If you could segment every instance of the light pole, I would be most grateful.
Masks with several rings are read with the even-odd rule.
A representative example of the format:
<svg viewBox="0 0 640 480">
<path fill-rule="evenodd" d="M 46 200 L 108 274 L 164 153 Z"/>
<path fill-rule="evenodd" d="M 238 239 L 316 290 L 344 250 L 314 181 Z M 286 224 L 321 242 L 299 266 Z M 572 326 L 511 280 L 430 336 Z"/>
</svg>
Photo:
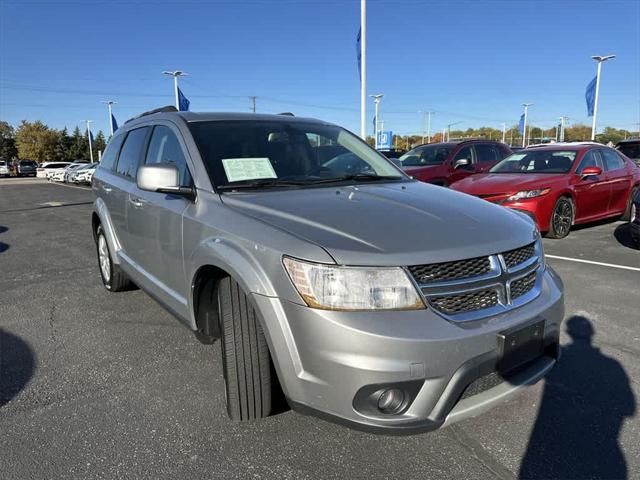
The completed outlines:
<svg viewBox="0 0 640 480">
<path fill-rule="evenodd" d="M 117 103 L 117 102 L 110 100 L 106 101 L 102 101 L 101 103 L 105 103 L 108 107 L 109 121 L 110 132 L 110 135 L 113 136 L 114 132 L 113 128 L 112 111 L 112 105 Z"/>
<path fill-rule="evenodd" d="M 379 111 L 379 105 L 384 94 L 376 94 L 374 95 L 368 95 L 373 98 L 375 110 L 374 137 L 374 143 L 376 150 L 378 146 L 378 127 L 379 117 L 378 119 Z"/>
<path fill-rule="evenodd" d="M 162 73 L 166 75 L 172 76 L 174 80 L 174 90 L 175 102 L 175 106 L 177 110 L 180 110 L 179 102 L 178 85 L 178 77 L 188 75 L 188 73 L 178 70 L 174 70 L 176 71 L 163 71 Z"/>
<path fill-rule="evenodd" d="M 505 144 L 506 142 L 506 123 L 503 122 L 502 125 L 503 129 L 502 130 L 502 143 Z"/>
<path fill-rule="evenodd" d="M 89 145 L 90 153 L 90 159 L 92 164 L 93 162 L 93 158 L 92 145 L 91 134 L 90 123 L 94 122 L 91 120 L 86 120 L 87 132 Z"/>
<path fill-rule="evenodd" d="M 366 141 L 366 0 L 361 0 L 361 13 L 360 42 L 360 99 L 361 103 L 360 114 L 360 130 L 361 138 Z"/>
<path fill-rule="evenodd" d="M 450 137 L 451 127 L 452 126 L 462 123 L 462 121 L 458 121 L 460 122 L 456 122 L 449 124 L 448 123 L 446 128 L 447 134 L 447 141 L 450 141 Z"/>
<path fill-rule="evenodd" d="M 419 111 L 419 113 L 421 113 L 425 115 L 427 119 L 427 126 L 426 131 L 427 143 L 431 143 L 431 116 L 435 114 L 437 112 L 429 111 Z M 423 133 L 422 140 L 423 145 L 425 142 L 425 136 Z"/>
<path fill-rule="evenodd" d="M 596 134 L 596 123 L 598 108 L 599 92 L 601 69 L 602 63 L 608 60 L 615 58 L 615 55 L 607 55 L 605 56 L 592 56 L 592 60 L 593 59 L 597 61 L 597 70 L 595 92 L 594 105 L 593 116 L 592 129 L 591 140 L 594 141 Z"/>
<path fill-rule="evenodd" d="M 252 112 L 255 113 L 256 113 L 256 96 L 252 96 L 248 97 L 252 100 Z"/>
<path fill-rule="evenodd" d="M 528 111 L 528 107 L 533 105 L 533 103 L 523 103 L 522 105 L 524 108 L 524 119 L 523 132 L 522 147 L 524 148 L 526 145 L 527 129 Z"/>
<path fill-rule="evenodd" d="M 568 120 L 568 116 L 561 116 L 560 118 L 559 116 L 560 122 L 560 129 L 558 137 L 559 137 L 559 142 L 564 142 L 565 132 L 565 121 Z"/>
</svg>

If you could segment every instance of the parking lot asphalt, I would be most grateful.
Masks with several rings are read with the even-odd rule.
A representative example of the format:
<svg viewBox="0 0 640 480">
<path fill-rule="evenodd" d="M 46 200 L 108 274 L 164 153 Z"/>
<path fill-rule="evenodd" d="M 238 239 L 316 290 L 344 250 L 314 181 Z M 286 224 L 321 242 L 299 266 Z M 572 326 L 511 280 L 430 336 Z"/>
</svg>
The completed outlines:
<svg viewBox="0 0 640 480">
<path fill-rule="evenodd" d="M 544 240 L 548 263 L 560 273 L 566 285 L 566 323 L 571 333 L 562 332 L 562 360 L 546 379 L 483 415 L 434 432 L 408 437 L 375 436 L 288 411 L 259 422 L 236 424 L 226 418 L 219 345 L 206 346 L 140 290 L 111 294 L 100 283 L 90 227 L 92 191 L 23 179 L 0 181 L 0 478 L 351 478 L 481 478 L 640 478 L 640 423 L 637 411 L 640 394 L 640 272 L 555 258 L 562 257 L 640 268 L 640 252 L 630 247 L 624 223 L 615 221 L 574 230 L 566 240 Z"/>
</svg>

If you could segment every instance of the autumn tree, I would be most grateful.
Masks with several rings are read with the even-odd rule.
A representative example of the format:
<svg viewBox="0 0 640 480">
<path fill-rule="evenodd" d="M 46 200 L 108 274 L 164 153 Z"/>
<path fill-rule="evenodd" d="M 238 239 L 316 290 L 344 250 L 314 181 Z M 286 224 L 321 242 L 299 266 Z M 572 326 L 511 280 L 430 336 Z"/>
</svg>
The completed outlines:
<svg viewBox="0 0 640 480">
<path fill-rule="evenodd" d="M 33 122 L 22 121 L 15 134 L 15 139 L 18 155 L 22 159 L 30 159 L 39 162 L 44 162 L 56 159 L 56 147 L 58 140 L 59 132 L 46 126 L 43 122 L 39 121 Z"/>
</svg>

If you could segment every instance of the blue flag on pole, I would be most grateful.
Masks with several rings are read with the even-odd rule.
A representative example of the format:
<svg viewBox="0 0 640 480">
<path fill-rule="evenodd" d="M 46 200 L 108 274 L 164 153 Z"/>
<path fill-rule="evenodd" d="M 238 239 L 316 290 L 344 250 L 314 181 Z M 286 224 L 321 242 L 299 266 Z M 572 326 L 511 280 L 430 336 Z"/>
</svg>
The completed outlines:
<svg viewBox="0 0 640 480">
<path fill-rule="evenodd" d="M 597 77 L 593 77 L 595 78 L 587 85 L 585 93 L 585 97 L 587 105 L 588 116 L 593 116 L 594 112 L 595 98 L 595 93 Z"/>
<path fill-rule="evenodd" d="M 178 99 L 179 111 L 189 111 L 190 102 L 180 89 L 179 87 L 178 90 Z"/>
<path fill-rule="evenodd" d="M 91 144 L 95 143 L 94 142 L 94 139 L 93 135 L 91 131 L 89 131 L 89 139 Z"/>
<path fill-rule="evenodd" d="M 113 132 L 114 132 L 118 129 L 118 125 L 116 120 L 113 114 L 111 114 L 111 124 Z"/>
<path fill-rule="evenodd" d="M 361 75 L 361 58 L 362 54 L 361 45 L 361 27 L 358 31 L 356 41 L 357 59 L 357 63 L 360 80 L 362 78 Z"/>
<path fill-rule="evenodd" d="M 524 134 L 524 130 L 525 126 L 524 125 L 525 120 L 525 116 L 526 115 L 522 114 L 519 121 L 518 132 L 522 135 Z"/>
</svg>

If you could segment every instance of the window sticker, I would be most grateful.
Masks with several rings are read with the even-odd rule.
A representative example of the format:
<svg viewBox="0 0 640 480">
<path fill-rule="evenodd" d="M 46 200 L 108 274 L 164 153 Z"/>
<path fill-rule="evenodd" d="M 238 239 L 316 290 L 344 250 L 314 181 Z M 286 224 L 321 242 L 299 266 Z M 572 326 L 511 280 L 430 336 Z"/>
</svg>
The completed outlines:
<svg viewBox="0 0 640 480">
<path fill-rule="evenodd" d="M 234 182 L 258 179 L 271 178 L 278 178 L 268 157 L 263 157 L 259 158 L 230 158 L 221 160 L 229 183 Z"/>
</svg>

